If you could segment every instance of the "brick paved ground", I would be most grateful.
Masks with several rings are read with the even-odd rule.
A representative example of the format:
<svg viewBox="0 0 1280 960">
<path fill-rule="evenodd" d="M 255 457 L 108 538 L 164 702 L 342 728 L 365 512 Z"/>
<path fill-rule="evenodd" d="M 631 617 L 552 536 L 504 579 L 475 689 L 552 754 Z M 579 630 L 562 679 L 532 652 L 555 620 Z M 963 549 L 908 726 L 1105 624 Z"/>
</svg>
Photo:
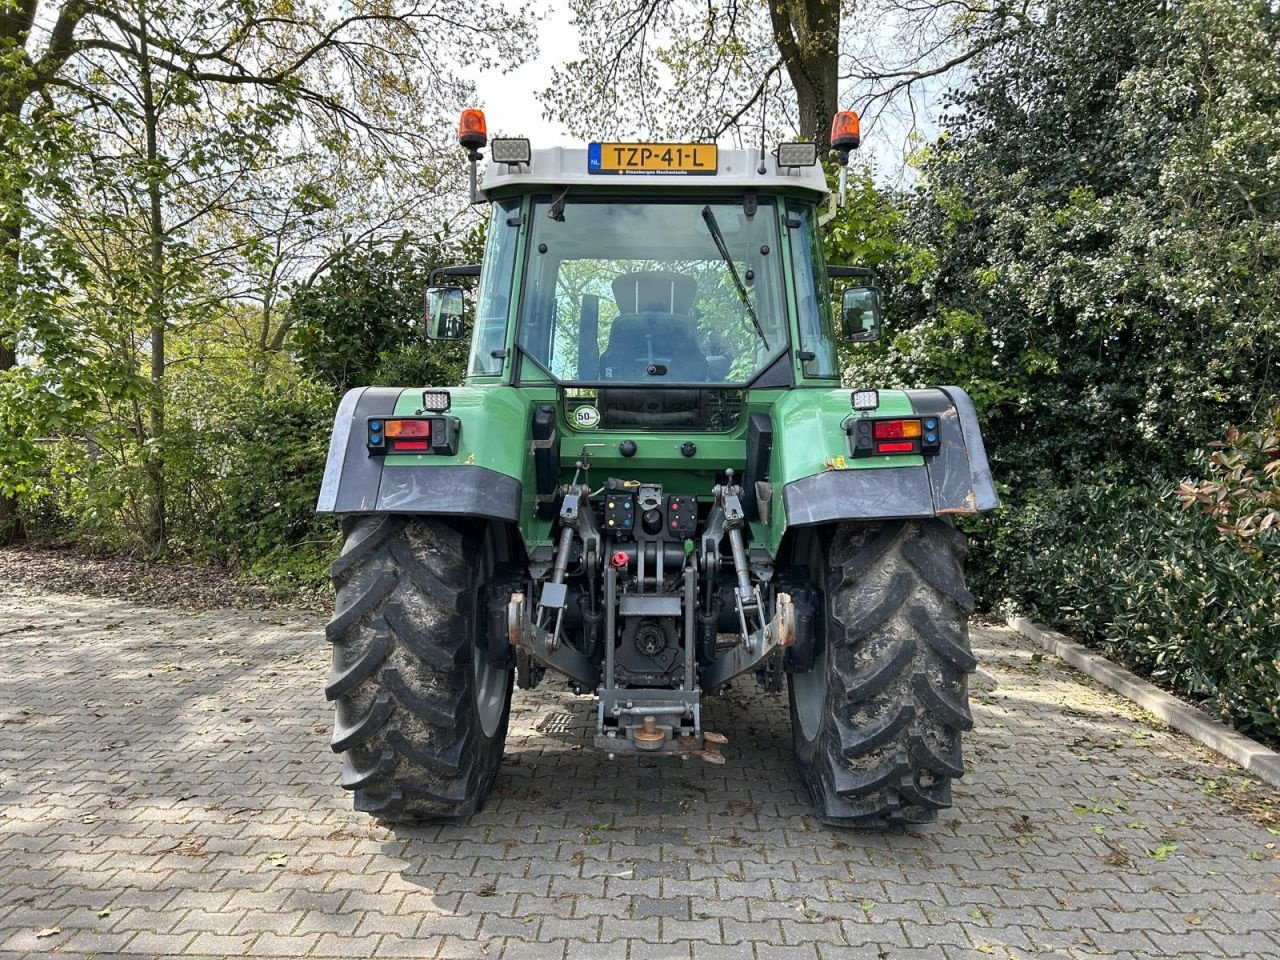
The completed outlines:
<svg viewBox="0 0 1280 960">
<path fill-rule="evenodd" d="M 978 728 L 969 740 L 970 772 L 938 826 L 878 837 L 823 829 L 793 779 L 784 699 L 742 688 L 707 709 L 708 726 L 730 737 L 728 766 L 653 760 L 609 763 L 585 745 L 590 705 L 553 685 L 518 697 L 502 776 L 489 808 L 466 825 L 388 831 L 351 812 L 327 744 L 330 714 L 321 694 L 329 653 L 317 620 L 293 614 L 185 614 L 117 602 L 38 593 L 0 583 L 0 953 L 479 957 L 660 960 L 869 958 L 1202 957 L 1262 958 L 1280 955 L 1280 868 L 1271 831 L 1227 802 L 1240 780 L 1189 741 L 1148 725 L 1124 702 L 1094 688 L 1004 629 L 974 628 L 982 667 L 974 694 Z"/>
</svg>

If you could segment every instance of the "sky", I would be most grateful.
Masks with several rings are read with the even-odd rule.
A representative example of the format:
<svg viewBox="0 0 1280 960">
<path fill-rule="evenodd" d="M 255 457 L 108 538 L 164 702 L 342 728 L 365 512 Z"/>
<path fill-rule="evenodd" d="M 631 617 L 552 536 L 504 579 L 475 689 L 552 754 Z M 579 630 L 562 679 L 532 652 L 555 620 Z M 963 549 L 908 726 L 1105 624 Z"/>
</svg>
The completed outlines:
<svg viewBox="0 0 1280 960">
<path fill-rule="evenodd" d="M 480 72 L 475 78 L 478 101 L 485 111 L 490 136 L 526 136 L 534 149 L 556 146 L 582 146 L 582 140 L 570 136 L 562 125 L 545 119 L 536 93 L 550 85 L 552 68 L 578 56 L 577 30 L 571 25 L 567 0 L 544 0 L 540 5 L 545 17 L 539 24 L 538 56 L 509 74 L 497 68 Z M 903 157 L 909 131 L 908 118 L 886 113 L 875 126 L 863 125 L 864 142 L 859 157 L 870 165 L 875 180 L 882 185 L 900 186 L 915 180 L 915 172 L 904 164 Z M 922 117 L 919 131 L 931 137 L 937 129 L 931 118 Z M 842 90 L 841 104 L 846 106 L 856 98 L 856 91 Z M 883 22 L 879 28 L 888 40 L 890 27 Z M 875 35 L 868 42 L 880 42 Z"/>
<path fill-rule="evenodd" d="M 541 5 L 547 16 L 539 25 L 539 56 L 508 74 L 493 68 L 476 76 L 476 90 L 485 111 L 490 135 L 527 136 L 534 148 L 580 145 L 582 141 L 571 138 L 561 125 L 544 119 L 537 92 L 549 85 L 553 67 L 576 57 L 578 50 L 576 30 L 570 26 L 570 15 L 564 0 L 549 0 Z"/>
</svg>

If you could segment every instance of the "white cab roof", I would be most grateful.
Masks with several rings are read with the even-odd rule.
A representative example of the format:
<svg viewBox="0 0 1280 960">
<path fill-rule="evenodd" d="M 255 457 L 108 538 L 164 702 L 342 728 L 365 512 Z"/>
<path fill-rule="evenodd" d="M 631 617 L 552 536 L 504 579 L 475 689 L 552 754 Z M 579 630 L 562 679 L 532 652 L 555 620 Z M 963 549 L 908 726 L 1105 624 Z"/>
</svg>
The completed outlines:
<svg viewBox="0 0 1280 960">
<path fill-rule="evenodd" d="M 579 148 L 554 147 L 532 150 L 532 164 L 514 166 L 488 161 L 480 189 L 486 197 L 503 188 L 511 187 L 585 185 L 596 187 L 615 186 L 623 190 L 680 188 L 685 189 L 736 187 L 753 188 L 762 191 L 797 188 L 821 197 L 829 193 L 821 165 L 779 170 L 774 156 L 765 152 L 766 173 L 759 173 L 760 156 L 758 150 L 718 149 L 718 169 L 715 175 L 634 174 L 618 175 L 588 174 L 588 150 Z"/>
</svg>

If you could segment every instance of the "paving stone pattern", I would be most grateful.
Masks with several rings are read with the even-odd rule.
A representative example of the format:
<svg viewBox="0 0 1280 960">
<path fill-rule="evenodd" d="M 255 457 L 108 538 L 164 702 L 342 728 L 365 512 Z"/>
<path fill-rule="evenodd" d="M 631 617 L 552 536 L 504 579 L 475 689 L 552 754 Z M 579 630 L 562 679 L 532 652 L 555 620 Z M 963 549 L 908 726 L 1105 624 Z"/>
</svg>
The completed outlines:
<svg viewBox="0 0 1280 960">
<path fill-rule="evenodd" d="M 266 612 L 189 613 L 0 586 L 0 954 L 503 958 L 583 960 L 910 958 L 1277 957 L 1280 953 L 1280 867 L 1272 834 L 1219 797 L 1232 769 L 1041 654 L 1005 628 L 976 627 L 975 731 L 968 740 L 969 773 L 937 826 L 876 836 L 825 829 L 815 821 L 792 768 L 785 696 L 765 697 L 747 682 L 705 708 L 708 727 L 728 735 L 727 766 L 656 759 L 610 762 L 587 746 L 591 706 L 552 680 L 532 694 L 518 691 L 500 784 L 486 810 L 466 824 L 389 830 L 352 811 L 327 744 L 331 713 L 321 694 L 330 656 L 318 618 Z"/>
</svg>

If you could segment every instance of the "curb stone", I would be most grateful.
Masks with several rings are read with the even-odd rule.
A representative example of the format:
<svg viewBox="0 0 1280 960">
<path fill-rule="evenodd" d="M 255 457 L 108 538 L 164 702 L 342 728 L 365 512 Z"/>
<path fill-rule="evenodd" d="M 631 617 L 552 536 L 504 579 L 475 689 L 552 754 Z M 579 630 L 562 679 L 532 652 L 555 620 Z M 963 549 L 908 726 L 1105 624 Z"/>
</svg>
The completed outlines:
<svg viewBox="0 0 1280 960">
<path fill-rule="evenodd" d="M 1212 719 L 1207 715 L 1062 634 L 1022 617 L 1009 617 L 1006 622 L 1014 630 L 1038 643 L 1051 653 L 1205 746 L 1230 760 L 1271 786 L 1280 787 L 1280 754 Z"/>
</svg>

